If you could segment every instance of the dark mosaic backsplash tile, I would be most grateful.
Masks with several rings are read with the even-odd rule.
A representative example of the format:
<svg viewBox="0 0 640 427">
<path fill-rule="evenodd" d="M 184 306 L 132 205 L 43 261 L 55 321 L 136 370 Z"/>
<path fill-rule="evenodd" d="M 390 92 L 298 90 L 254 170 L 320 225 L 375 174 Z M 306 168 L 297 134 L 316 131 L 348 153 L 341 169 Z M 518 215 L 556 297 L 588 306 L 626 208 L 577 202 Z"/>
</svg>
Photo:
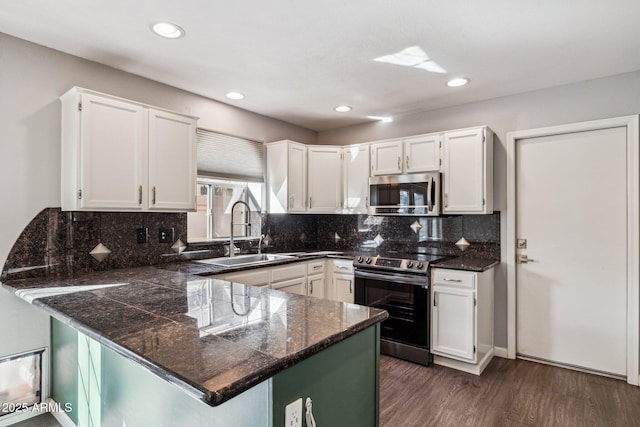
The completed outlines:
<svg viewBox="0 0 640 427">
<path fill-rule="evenodd" d="M 186 243 L 187 217 L 186 213 L 141 213 L 63 212 L 58 208 L 48 208 L 39 213 L 25 229 L 10 252 L 2 272 L 2 280 L 45 276 L 64 277 L 78 273 L 157 264 L 186 259 L 219 257 L 225 255 L 223 242 L 188 244 L 189 254 L 178 257 L 171 248 L 171 243 L 158 243 L 159 228 L 174 228 L 174 241 L 180 239 Z M 500 218 L 497 212 L 491 215 L 474 215 L 435 217 L 390 217 L 359 215 L 262 214 L 262 230 L 265 250 L 282 252 L 324 250 L 388 252 L 420 252 L 500 260 Z M 98 262 L 88 253 L 100 242 L 112 251 L 103 262 Z M 243 253 L 257 252 L 257 239 L 235 242 Z M 149 228 L 149 242 L 144 244 L 137 244 L 136 228 Z M 464 236 L 471 244 L 463 253 L 454 243 Z"/>
<path fill-rule="evenodd" d="M 404 253 L 419 252 L 441 253 L 450 255 L 486 258 L 500 260 L 500 220 L 499 211 L 489 215 L 475 215 L 432 217 L 415 217 L 352 215 L 268 215 L 263 228 L 274 248 L 288 251 L 313 249 L 326 250 L 392 252 L 396 251 Z M 455 245 L 462 236 L 472 244 L 464 252 Z"/>
<path fill-rule="evenodd" d="M 174 241 L 179 238 L 186 242 L 186 213 L 109 213 L 87 212 L 64 212 L 56 208 L 49 208 L 40 212 L 23 231 L 9 254 L 2 273 L 2 279 L 47 276 L 68 276 L 80 272 L 105 270 L 155 264 L 174 261 L 176 257 L 170 243 L 158 243 L 159 227 L 174 229 Z M 112 252 L 106 259 L 99 263 L 88 253 L 99 243 L 105 245 Z M 149 227 L 149 242 L 144 244 L 137 244 L 136 229 L 140 227 Z"/>
</svg>

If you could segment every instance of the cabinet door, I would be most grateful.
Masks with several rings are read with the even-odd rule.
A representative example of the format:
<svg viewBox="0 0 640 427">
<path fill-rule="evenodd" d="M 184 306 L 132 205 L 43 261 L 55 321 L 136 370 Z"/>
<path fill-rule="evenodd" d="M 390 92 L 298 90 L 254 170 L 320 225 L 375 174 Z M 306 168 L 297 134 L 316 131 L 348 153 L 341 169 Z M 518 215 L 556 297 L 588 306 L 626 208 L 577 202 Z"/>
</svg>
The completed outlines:
<svg viewBox="0 0 640 427">
<path fill-rule="evenodd" d="M 444 133 L 443 148 L 444 213 L 484 213 L 485 203 L 485 157 L 484 128 Z"/>
<path fill-rule="evenodd" d="M 320 274 L 322 275 L 318 275 L 308 276 L 307 281 L 308 295 L 313 296 L 319 298 L 325 298 L 325 283 L 324 274 Z"/>
<path fill-rule="evenodd" d="M 475 291 L 434 285 L 432 298 L 433 302 L 432 313 L 432 345 L 431 351 L 436 354 L 472 362 L 476 362 L 475 333 Z"/>
<path fill-rule="evenodd" d="M 303 144 L 288 144 L 287 176 L 286 183 L 288 187 L 288 195 L 289 199 L 288 208 L 288 212 L 304 212 L 306 208 L 306 148 Z"/>
<path fill-rule="evenodd" d="M 354 303 L 354 275 L 338 274 L 334 274 L 333 279 L 335 300 L 344 302 L 349 303 Z"/>
<path fill-rule="evenodd" d="M 119 209 L 131 211 L 143 209 L 143 195 L 146 191 L 147 111 L 142 106 L 82 93 L 81 127 L 80 132 L 80 173 L 78 193 L 80 209 Z"/>
<path fill-rule="evenodd" d="M 271 269 L 267 268 L 262 269 L 258 269 L 247 272 L 241 272 L 237 273 L 229 274 L 224 277 L 225 280 L 238 283 L 255 286 L 262 287 L 268 287 L 270 282 L 271 274 Z"/>
<path fill-rule="evenodd" d="M 352 213 L 366 213 L 368 208 L 369 188 L 369 175 L 370 171 L 369 164 L 369 145 L 358 145 L 345 148 L 343 151 L 345 184 L 344 182 L 344 207 L 347 212 Z"/>
<path fill-rule="evenodd" d="M 341 149 L 337 147 L 309 147 L 308 150 L 308 212 L 337 212 L 340 205 L 341 191 L 340 191 L 342 179 L 341 172 Z"/>
<path fill-rule="evenodd" d="M 149 109 L 149 208 L 161 210 L 195 210 L 196 160 L 196 119 L 153 109 Z"/>
<path fill-rule="evenodd" d="M 439 134 L 416 137 L 404 140 L 404 168 L 407 173 L 435 171 L 440 170 L 440 151 L 442 136 Z"/>
<path fill-rule="evenodd" d="M 402 173 L 402 141 L 397 140 L 393 141 L 375 143 L 371 145 L 371 159 L 372 175 L 380 175 L 397 174 Z"/>
<path fill-rule="evenodd" d="M 272 289 L 274 289 L 306 296 L 307 292 L 306 277 L 294 279 L 275 283 L 272 283 Z"/>
</svg>

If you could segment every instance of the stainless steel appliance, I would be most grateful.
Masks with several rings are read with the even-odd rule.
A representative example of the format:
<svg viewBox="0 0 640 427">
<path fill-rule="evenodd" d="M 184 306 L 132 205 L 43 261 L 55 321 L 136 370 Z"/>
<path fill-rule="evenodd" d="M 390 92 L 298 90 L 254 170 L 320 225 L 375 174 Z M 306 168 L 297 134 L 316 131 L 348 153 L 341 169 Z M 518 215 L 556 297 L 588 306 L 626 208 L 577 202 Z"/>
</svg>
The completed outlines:
<svg viewBox="0 0 640 427">
<path fill-rule="evenodd" d="M 355 291 L 355 303 L 385 309 L 390 316 L 381 324 L 381 333 L 380 345 L 381 353 L 425 365 L 431 365 L 433 358 L 430 349 L 430 262 L 445 258 L 441 256 L 419 254 L 404 258 L 389 258 L 378 256 L 357 256 L 354 261 Z"/>
<path fill-rule="evenodd" d="M 441 178 L 439 172 L 416 174 L 377 176 L 369 178 L 369 215 L 393 215 L 438 216 L 441 212 Z"/>
</svg>

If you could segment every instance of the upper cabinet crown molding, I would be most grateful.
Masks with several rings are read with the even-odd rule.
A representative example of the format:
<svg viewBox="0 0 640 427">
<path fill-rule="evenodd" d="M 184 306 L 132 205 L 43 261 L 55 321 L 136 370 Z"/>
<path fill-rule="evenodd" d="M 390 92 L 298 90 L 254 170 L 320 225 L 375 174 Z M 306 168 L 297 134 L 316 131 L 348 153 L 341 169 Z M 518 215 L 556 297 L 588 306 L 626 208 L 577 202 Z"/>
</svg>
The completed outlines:
<svg viewBox="0 0 640 427">
<path fill-rule="evenodd" d="M 63 211 L 190 211 L 195 209 L 196 159 L 196 133 L 197 118 L 80 88 L 74 87 L 62 96 L 61 174 L 61 202 Z"/>
</svg>

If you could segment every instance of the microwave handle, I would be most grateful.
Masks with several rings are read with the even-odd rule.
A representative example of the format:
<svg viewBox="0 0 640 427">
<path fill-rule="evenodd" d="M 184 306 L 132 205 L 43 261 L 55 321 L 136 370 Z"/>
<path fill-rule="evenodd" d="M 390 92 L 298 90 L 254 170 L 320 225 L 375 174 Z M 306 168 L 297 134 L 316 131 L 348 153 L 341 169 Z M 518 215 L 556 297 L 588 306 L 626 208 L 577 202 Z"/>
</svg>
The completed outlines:
<svg viewBox="0 0 640 427">
<path fill-rule="evenodd" d="M 433 209 L 433 201 L 432 194 L 434 185 L 434 181 L 433 177 L 429 177 L 428 181 L 427 190 L 427 199 L 428 211 L 432 211 Z"/>
</svg>

